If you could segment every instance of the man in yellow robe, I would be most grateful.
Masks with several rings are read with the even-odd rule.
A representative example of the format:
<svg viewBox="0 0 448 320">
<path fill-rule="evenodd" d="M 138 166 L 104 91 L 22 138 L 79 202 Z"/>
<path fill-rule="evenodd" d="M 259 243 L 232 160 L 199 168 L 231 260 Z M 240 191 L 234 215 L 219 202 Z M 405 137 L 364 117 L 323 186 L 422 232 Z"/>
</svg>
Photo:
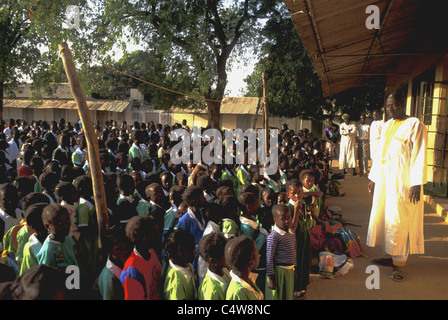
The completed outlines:
<svg viewBox="0 0 448 320">
<path fill-rule="evenodd" d="M 370 182 L 368 187 L 369 193 L 374 194 L 367 238 L 367 245 L 371 247 L 378 245 L 383 246 L 386 254 L 390 255 L 392 259 L 379 259 L 373 261 L 382 264 L 389 262 L 393 267 L 393 279 L 399 281 L 404 279 L 403 267 L 405 266 L 409 254 L 424 254 L 423 220 L 424 212 L 423 187 L 426 182 L 426 152 L 428 136 L 426 127 L 418 118 L 406 116 L 404 100 L 400 94 L 391 94 L 386 100 L 386 107 L 390 120 L 384 124 L 376 156 L 377 161 L 373 162 L 369 176 Z"/>
</svg>

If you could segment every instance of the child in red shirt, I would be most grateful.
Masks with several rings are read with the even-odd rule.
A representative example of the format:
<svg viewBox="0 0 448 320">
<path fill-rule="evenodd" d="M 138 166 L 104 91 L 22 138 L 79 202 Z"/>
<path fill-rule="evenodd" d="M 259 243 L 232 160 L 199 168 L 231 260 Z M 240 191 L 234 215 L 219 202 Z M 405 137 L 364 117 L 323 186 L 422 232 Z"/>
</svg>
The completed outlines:
<svg viewBox="0 0 448 320">
<path fill-rule="evenodd" d="M 126 225 L 126 236 L 134 243 L 134 247 L 133 251 L 127 260 L 120 276 L 120 280 L 124 287 L 125 300 L 160 300 L 162 297 L 162 288 L 163 284 L 162 277 L 162 270 L 159 258 L 153 248 L 156 241 L 161 239 L 161 228 L 151 216 L 135 216 L 130 219 Z"/>
</svg>

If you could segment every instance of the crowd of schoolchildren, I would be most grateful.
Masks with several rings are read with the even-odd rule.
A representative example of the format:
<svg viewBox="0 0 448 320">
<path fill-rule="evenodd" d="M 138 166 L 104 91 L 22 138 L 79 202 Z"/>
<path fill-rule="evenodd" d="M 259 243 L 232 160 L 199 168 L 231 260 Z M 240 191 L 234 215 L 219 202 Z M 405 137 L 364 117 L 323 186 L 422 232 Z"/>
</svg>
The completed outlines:
<svg viewBox="0 0 448 320">
<path fill-rule="evenodd" d="M 311 260 L 310 229 L 324 220 L 324 207 L 329 171 L 325 142 L 319 140 L 306 130 L 295 132 L 284 126 L 279 132 L 278 158 L 279 168 L 274 175 L 263 174 L 263 166 L 250 158 L 246 147 L 243 164 L 175 164 L 170 159 L 171 147 L 179 142 L 170 140 L 170 132 L 177 128 L 191 129 L 185 123 L 172 126 L 151 123 L 117 124 L 114 120 L 96 124 L 109 221 L 106 232 L 100 241 L 86 140 L 80 123 L 34 121 L 29 124 L 19 120 L 1 123 L 0 143 L 0 235 L 2 240 L 1 287 L 0 299 L 46 299 L 67 298 L 76 291 L 81 299 L 96 291 L 99 299 L 236 300 L 291 299 L 303 296 L 309 282 Z M 69 266 L 78 266 L 80 276 L 80 289 L 66 292 L 67 270 Z M 202 146 L 212 142 L 202 139 Z M 225 152 L 229 146 L 223 146 Z"/>
</svg>

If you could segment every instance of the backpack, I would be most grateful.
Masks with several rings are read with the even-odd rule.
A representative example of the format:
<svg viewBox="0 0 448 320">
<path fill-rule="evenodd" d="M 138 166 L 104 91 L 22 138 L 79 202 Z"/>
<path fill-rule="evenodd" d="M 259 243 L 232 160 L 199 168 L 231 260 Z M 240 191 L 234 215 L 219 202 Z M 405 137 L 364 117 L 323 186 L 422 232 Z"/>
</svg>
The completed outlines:
<svg viewBox="0 0 448 320">
<path fill-rule="evenodd" d="M 344 196 L 345 194 L 342 185 L 339 181 L 333 180 L 332 179 L 329 183 L 328 187 L 329 193 L 332 196 L 336 196 L 334 197 L 340 196 Z"/>
<path fill-rule="evenodd" d="M 348 228 L 339 228 L 337 231 L 340 238 L 346 248 L 346 252 L 349 256 L 354 257 L 361 256 L 362 254 L 362 247 L 361 243 L 360 238 L 358 235 Z"/>
</svg>

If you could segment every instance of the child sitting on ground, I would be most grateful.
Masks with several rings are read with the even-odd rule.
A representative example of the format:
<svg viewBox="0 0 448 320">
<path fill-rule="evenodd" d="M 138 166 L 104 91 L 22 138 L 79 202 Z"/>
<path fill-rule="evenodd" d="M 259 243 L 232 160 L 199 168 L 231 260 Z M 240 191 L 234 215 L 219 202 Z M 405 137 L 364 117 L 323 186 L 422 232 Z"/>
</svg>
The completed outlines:
<svg viewBox="0 0 448 320">
<path fill-rule="evenodd" d="M 70 216 L 68 210 L 59 204 L 49 204 L 43 209 L 42 218 L 43 223 L 49 233 L 37 255 L 38 264 L 44 264 L 58 269 L 65 272 L 66 267 L 73 265 L 78 266 L 78 261 L 75 255 L 75 241 L 68 235 L 70 230 Z"/>
<path fill-rule="evenodd" d="M 266 300 L 293 300 L 295 272 L 296 258 L 296 237 L 294 232 L 297 225 L 297 215 L 292 221 L 290 209 L 285 205 L 279 204 L 274 206 L 272 212 L 275 225 L 273 230 L 269 235 L 267 239 L 267 252 L 266 256 L 267 262 L 267 277 Z"/>
<path fill-rule="evenodd" d="M 208 268 L 199 288 L 198 295 L 198 300 L 225 300 L 227 288 L 231 280 L 229 272 L 226 267 L 227 266 L 224 251 L 227 240 L 222 233 L 210 233 L 202 237 L 199 243 L 199 252 L 201 256 L 208 264 Z"/>
<path fill-rule="evenodd" d="M 177 229 L 168 235 L 165 245 L 165 250 L 169 259 L 169 267 L 165 281 L 164 288 L 165 298 L 168 300 L 193 300 L 197 298 L 196 285 L 196 274 L 191 263 L 195 260 L 196 252 L 196 243 L 192 234 L 184 229 Z"/>
<path fill-rule="evenodd" d="M 128 222 L 126 226 L 126 234 L 129 239 L 134 245 L 134 249 L 125 264 L 122 272 L 120 276 L 120 280 L 124 288 L 125 300 L 160 300 L 162 297 L 161 286 L 163 285 L 162 280 L 162 268 L 158 257 L 154 249 L 156 242 L 160 241 L 161 235 L 161 230 L 155 219 L 149 216 L 134 216 Z"/>
<path fill-rule="evenodd" d="M 225 248 L 225 253 L 226 261 L 231 270 L 231 280 L 226 293 L 226 300 L 263 300 L 264 295 L 251 278 L 251 271 L 255 270 L 258 266 L 260 259 L 254 240 L 246 236 L 239 236 L 228 241 Z"/>
</svg>

